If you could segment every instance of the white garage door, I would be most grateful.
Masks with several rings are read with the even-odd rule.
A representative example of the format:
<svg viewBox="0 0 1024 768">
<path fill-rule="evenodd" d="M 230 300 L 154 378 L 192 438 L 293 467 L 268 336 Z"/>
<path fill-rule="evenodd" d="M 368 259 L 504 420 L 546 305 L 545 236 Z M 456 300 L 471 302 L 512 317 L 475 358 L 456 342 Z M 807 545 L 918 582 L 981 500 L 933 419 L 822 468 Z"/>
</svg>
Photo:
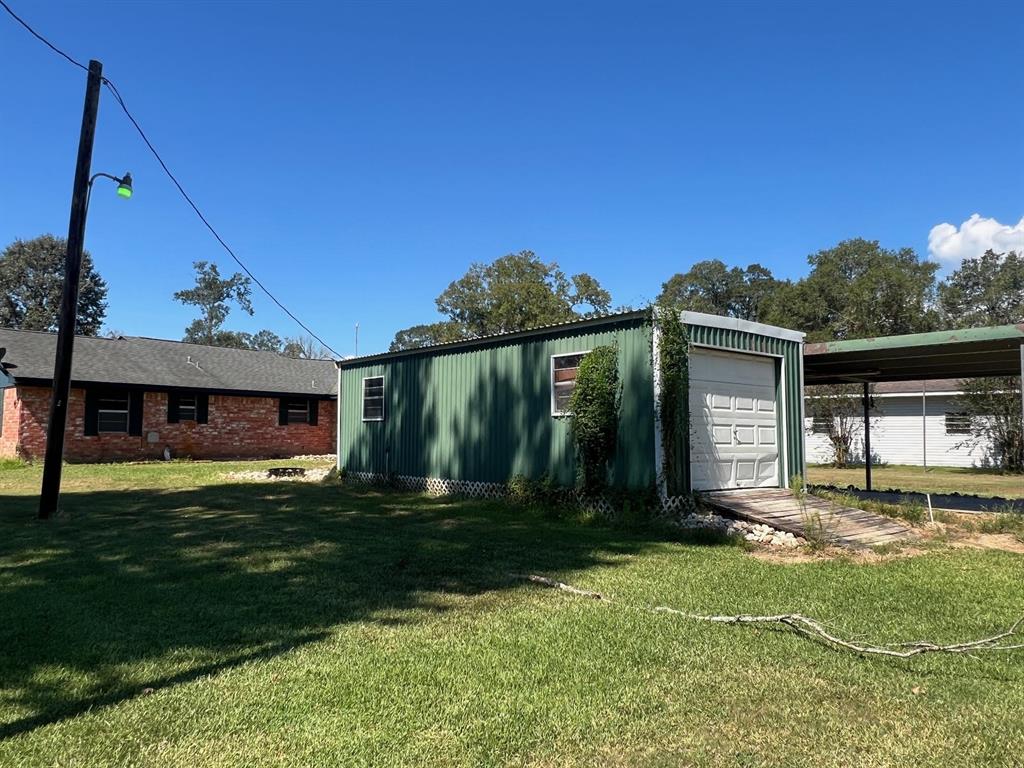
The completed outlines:
<svg viewBox="0 0 1024 768">
<path fill-rule="evenodd" d="M 773 358 L 750 355 L 724 353 L 694 349 L 689 356 L 689 371 L 691 434 L 691 486 L 697 490 L 779 486 L 779 437 L 777 428 L 775 362 Z"/>
</svg>

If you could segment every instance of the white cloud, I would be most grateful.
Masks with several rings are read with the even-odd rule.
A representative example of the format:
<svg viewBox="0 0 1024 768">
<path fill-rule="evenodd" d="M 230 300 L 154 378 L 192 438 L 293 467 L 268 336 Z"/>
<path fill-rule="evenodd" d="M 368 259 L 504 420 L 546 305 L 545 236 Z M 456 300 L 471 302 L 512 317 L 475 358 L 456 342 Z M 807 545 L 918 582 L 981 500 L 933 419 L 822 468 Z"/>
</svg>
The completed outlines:
<svg viewBox="0 0 1024 768">
<path fill-rule="evenodd" d="M 928 238 L 928 250 L 932 258 L 955 267 L 966 258 L 976 258 L 990 249 L 998 253 L 1002 253 L 1013 250 L 1024 254 L 1024 217 L 1015 225 L 1005 225 L 993 218 L 985 218 L 976 213 L 958 227 L 948 223 L 941 223 L 931 228 Z"/>
</svg>

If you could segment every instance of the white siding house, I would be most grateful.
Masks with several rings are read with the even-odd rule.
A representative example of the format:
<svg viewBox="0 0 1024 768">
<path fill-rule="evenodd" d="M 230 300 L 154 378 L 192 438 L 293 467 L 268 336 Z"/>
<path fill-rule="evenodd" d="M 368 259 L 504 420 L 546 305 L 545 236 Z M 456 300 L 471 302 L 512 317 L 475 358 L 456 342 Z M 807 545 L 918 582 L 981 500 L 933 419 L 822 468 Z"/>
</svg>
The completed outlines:
<svg viewBox="0 0 1024 768">
<path fill-rule="evenodd" d="M 873 395 L 874 406 L 871 412 L 871 444 L 873 461 L 877 463 L 955 467 L 985 466 L 988 461 L 988 447 L 980 445 L 963 445 L 970 435 L 965 433 L 965 421 L 956 402 L 956 396 L 959 392 L 959 380 L 939 380 L 926 382 L 898 382 L 877 384 Z M 812 418 L 808 416 L 805 420 L 805 447 L 808 463 L 829 463 L 832 459 L 831 445 L 826 435 L 816 429 Z M 863 429 L 859 424 L 855 434 L 853 453 L 856 461 L 863 461 Z"/>
</svg>

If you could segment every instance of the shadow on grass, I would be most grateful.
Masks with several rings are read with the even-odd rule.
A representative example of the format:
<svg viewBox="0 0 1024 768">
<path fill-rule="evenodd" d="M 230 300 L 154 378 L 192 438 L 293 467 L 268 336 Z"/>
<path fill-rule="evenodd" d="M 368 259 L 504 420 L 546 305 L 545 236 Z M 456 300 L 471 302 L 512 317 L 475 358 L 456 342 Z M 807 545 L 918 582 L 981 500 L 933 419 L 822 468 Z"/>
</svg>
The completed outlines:
<svg viewBox="0 0 1024 768">
<path fill-rule="evenodd" d="M 426 620 L 450 604 L 443 595 L 472 595 L 515 587 L 509 572 L 556 573 L 601 565 L 613 556 L 634 553 L 664 538 L 656 532 L 638 533 L 548 519 L 494 502 L 443 500 L 300 483 L 223 485 L 179 490 L 103 491 L 63 495 L 64 516 L 44 524 L 34 520 L 35 497 L 0 495 L 0 713 L 0 740 L 144 693 L 274 656 L 322 639 L 347 622 L 377 622 L 387 625 Z"/>
</svg>

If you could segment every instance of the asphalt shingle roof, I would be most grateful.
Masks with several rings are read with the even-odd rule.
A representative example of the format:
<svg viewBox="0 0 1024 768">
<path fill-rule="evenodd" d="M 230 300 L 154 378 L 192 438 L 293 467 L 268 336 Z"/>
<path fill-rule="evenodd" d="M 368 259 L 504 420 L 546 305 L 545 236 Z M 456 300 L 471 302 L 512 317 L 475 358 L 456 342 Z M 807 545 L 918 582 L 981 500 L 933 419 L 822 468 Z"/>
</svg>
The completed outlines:
<svg viewBox="0 0 1024 768">
<path fill-rule="evenodd" d="M 119 337 L 114 339 L 78 336 L 75 341 L 72 381 L 78 383 L 130 384 L 140 386 L 282 394 L 334 395 L 336 387 L 336 369 L 332 361 L 290 358 L 275 353 L 217 347 L 142 337 Z M 15 366 L 8 371 L 17 381 L 27 379 L 52 380 L 57 334 L 0 328 L 0 346 L 8 349 L 3 363 Z"/>
</svg>

